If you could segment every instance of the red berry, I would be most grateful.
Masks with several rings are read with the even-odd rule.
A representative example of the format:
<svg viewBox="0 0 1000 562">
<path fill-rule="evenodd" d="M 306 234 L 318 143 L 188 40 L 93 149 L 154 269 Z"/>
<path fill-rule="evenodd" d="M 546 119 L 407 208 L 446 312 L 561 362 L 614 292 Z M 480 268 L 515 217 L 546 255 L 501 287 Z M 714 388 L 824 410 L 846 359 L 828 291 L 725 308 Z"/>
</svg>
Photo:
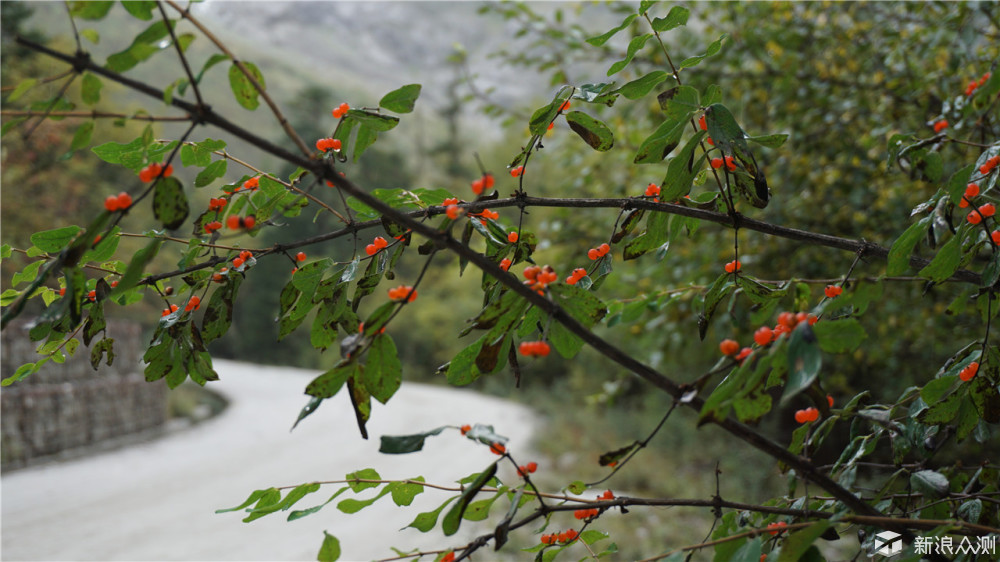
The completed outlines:
<svg viewBox="0 0 1000 562">
<path fill-rule="evenodd" d="M 515 178 L 520 176 L 523 172 L 523 166 L 518 166 L 510 170 L 510 175 Z"/>
<path fill-rule="evenodd" d="M 490 451 L 497 455 L 501 455 L 505 454 L 506 450 L 505 446 L 501 443 L 495 442 L 490 445 Z"/>
<path fill-rule="evenodd" d="M 374 244 L 370 244 L 365 247 L 365 251 L 368 256 L 371 256 L 377 253 L 379 250 Z"/>
<path fill-rule="evenodd" d="M 734 340 L 730 339 L 724 339 L 719 345 L 719 349 L 722 354 L 727 356 L 731 356 L 735 354 L 740 351 L 740 346 L 738 342 Z"/>
<path fill-rule="evenodd" d="M 787 523 L 782 521 L 768 524 L 767 527 L 771 535 L 776 535 L 781 532 L 784 527 L 787 527 Z"/>
<path fill-rule="evenodd" d="M 481 194 L 484 188 L 484 182 L 483 178 L 478 178 L 471 183 L 471 188 L 473 192 L 477 195 Z"/>
<path fill-rule="evenodd" d="M 467 434 L 471 429 L 471 425 L 465 424 L 467 425 L 463 425 L 460 427 L 460 431 L 463 436 Z"/>
<path fill-rule="evenodd" d="M 979 224 L 982 220 L 981 213 L 975 210 L 970 212 L 967 216 L 967 221 L 974 225 Z"/>
<path fill-rule="evenodd" d="M 587 255 L 590 260 L 596 260 L 600 258 L 601 257 L 599 252 L 600 251 L 595 248 L 593 248 L 588 251 Z"/>
<path fill-rule="evenodd" d="M 979 362 L 972 362 L 960 372 L 959 377 L 963 382 L 967 382 L 976 376 L 979 366 Z"/>
<path fill-rule="evenodd" d="M 616 498 L 611 490 L 606 490 L 599 498 L 599 499 L 606 500 L 610 500 Z"/>
<path fill-rule="evenodd" d="M 241 221 L 239 215 L 232 215 L 227 218 L 227 225 L 229 229 L 233 230 L 238 229 L 241 225 Z"/>
<path fill-rule="evenodd" d="M 831 299 L 839 296 L 842 292 L 842 287 L 834 285 L 830 285 L 824 288 L 824 292 L 826 297 Z"/>
<path fill-rule="evenodd" d="M 463 213 L 463 209 L 457 205 L 452 204 L 447 206 L 446 210 L 446 214 L 448 218 L 453 220 L 456 219 Z"/>
<path fill-rule="evenodd" d="M 510 266 L 512 262 L 509 258 L 505 258 L 500 262 L 499 266 L 502 270 L 507 271 L 508 271 Z"/>
<path fill-rule="evenodd" d="M 538 467 L 537 463 L 532 461 L 533 462 L 529 462 L 526 466 L 528 472 L 531 473 L 537 472 L 536 471 Z"/>
<path fill-rule="evenodd" d="M 949 126 L 948 121 L 943 119 L 938 121 L 933 124 L 933 129 L 935 133 L 939 133 L 943 130 Z"/>
<path fill-rule="evenodd" d="M 60 297 L 65 295 L 66 292 L 66 288 L 64 287 L 59 289 L 58 293 Z"/>
<path fill-rule="evenodd" d="M 736 171 L 737 167 L 732 156 L 725 156 L 725 164 L 728 170 L 732 172 L 732 171 Z"/>
<path fill-rule="evenodd" d="M 760 346 L 765 346 L 771 343 L 774 339 L 774 332 L 769 326 L 763 326 L 754 332 L 754 341 Z"/>
<path fill-rule="evenodd" d="M 455 558 L 455 554 L 454 551 L 450 551 L 444 555 L 440 560 L 440 562 L 454 562 Z"/>
<path fill-rule="evenodd" d="M 605 255 L 610 251 L 610 246 L 606 243 L 602 243 L 598 248 L 598 250 L 600 254 L 600 256 L 604 256 Z"/>
<path fill-rule="evenodd" d="M 834 405 L 834 399 L 831 394 L 830 396 L 829 394 L 826 396 L 829 407 L 832 408 Z"/>
<path fill-rule="evenodd" d="M 185 311 L 189 312 L 193 310 L 197 310 L 200 306 L 200 297 L 196 296 L 192 296 L 189 300 L 185 308 Z"/>
<path fill-rule="evenodd" d="M 996 210 L 995 206 L 991 202 L 983 205 L 978 208 L 979 213 L 984 217 L 990 217 L 994 215 Z"/>
<path fill-rule="evenodd" d="M 705 115 L 702 115 L 699 119 L 698 124 L 700 129 L 703 130 L 707 131 L 707 125 Z"/>
<path fill-rule="evenodd" d="M 119 210 L 125 210 L 129 208 L 132 204 L 132 198 L 128 193 L 122 192 L 117 196 L 117 199 Z"/>
<path fill-rule="evenodd" d="M 1000 230 L 994 230 L 991 234 L 991 238 L 994 244 L 999 245 L 1000 245 Z"/>
<path fill-rule="evenodd" d="M 300 251 L 300 252 L 297 253 L 295 257 L 296 261 L 301 262 L 306 261 L 307 257 L 306 253 Z"/>
<path fill-rule="evenodd" d="M 735 260 L 727 263 L 724 268 L 727 273 L 733 273 L 737 271 L 741 270 L 741 261 Z"/>
<path fill-rule="evenodd" d="M 723 164 L 724 162 L 723 158 L 712 158 L 710 162 L 712 168 L 716 169 L 720 168 Z"/>
<path fill-rule="evenodd" d="M 742 363 L 744 359 L 745 359 L 751 355 L 753 351 L 750 347 L 743 347 L 740 351 L 734 358 L 737 362 Z"/>
<path fill-rule="evenodd" d="M 562 103 L 559 109 L 560 112 L 565 111 L 570 108 L 571 104 L 569 100 L 567 100 Z"/>
<path fill-rule="evenodd" d="M 259 186 L 259 177 L 252 177 L 244 182 L 243 188 L 249 190 L 257 189 Z"/>
<path fill-rule="evenodd" d="M 711 137 L 706 137 L 706 140 L 709 145 L 713 146 L 715 145 L 713 139 L 712 141 Z"/>
<path fill-rule="evenodd" d="M 237 257 L 232 261 L 234 268 L 239 268 L 244 265 L 245 261 L 243 257 Z"/>
<path fill-rule="evenodd" d="M 118 200 L 117 196 L 112 195 L 105 198 L 105 207 L 107 211 L 112 212 L 119 210 Z"/>
<path fill-rule="evenodd" d="M 518 233 L 514 231 L 513 231 L 509 233 L 507 238 L 510 243 L 515 243 L 518 241 L 519 237 Z"/>
<path fill-rule="evenodd" d="M 243 226 L 248 230 L 252 229 L 254 226 L 256 221 L 255 217 L 251 215 L 252 216 L 247 216 L 243 221 Z"/>
<path fill-rule="evenodd" d="M 966 188 L 964 194 L 964 198 L 971 199 L 979 195 L 980 191 L 978 184 L 974 183 L 969 183 Z"/>
<path fill-rule="evenodd" d="M 552 130 L 554 127 L 554 122 L 550 122 L 548 126 L 547 125 L 547 130 Z"/>
<path fill-rule="evenodd" d="M 491 188 L 494 186 L 495 180 L 492 174 L 485 174 L 484 178 L 484 182 L 485 188 Z"/>
<path fill-rule="evenodd" d="M 644 195 L 648 197 L 654 197 L 659 196 L 661 191 L 660 187 L 653 183 L 650 183 L 647 187 L 645 191 Z"/>
</svg>

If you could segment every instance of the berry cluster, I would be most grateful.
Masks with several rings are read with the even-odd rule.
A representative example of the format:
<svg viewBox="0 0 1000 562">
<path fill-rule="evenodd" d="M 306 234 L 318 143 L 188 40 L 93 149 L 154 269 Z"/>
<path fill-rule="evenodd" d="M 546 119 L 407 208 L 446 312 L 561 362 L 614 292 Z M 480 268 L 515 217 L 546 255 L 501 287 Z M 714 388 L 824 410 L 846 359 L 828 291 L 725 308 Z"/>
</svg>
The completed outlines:
<svg viewBox="0 0 1000 562">
<path fill-rule="evenodd" d="M 211 198 L 209 202 L 209 211 L 221 211 L 225 207 L 228 202 L 226 198 Z"/>
<path fill-rule="evenodd" d="M 162 311 L 161 316 L 162 317 L 168 316 L 179 309 L 179 306 L 175 304 L 171 304 L 169 308 L 166 308 Z"/>
<path fill-rule="evenodd" d="M 470 216 L 476 216 L 480 217 L 480 221 L 484 226 L 487 219 L 495 220 L 499 218 L 499 213 L 488 209 L 484 209 L 479 213 L 470 214 Z"/>
<path fill-rule="evenodd" d="M 988 71 L 986 74 L 982 75 L 978 81 L 974 80 L 970 82 L 967 86 L 964 94 L 968 97 L 973 95 L 976 89 L 983 85 L 987 82 L 991 75 Z"/>
<path fill-rule="evenodd" d="M 787 527 L 787 523 L 783 521 L 778 522 L 770 523 L 766 526 L 768 530 L 772 536 L 783 532 L 784 528 Z"/>
<path fill-rule="evenodd" d="M 599 247 L 588 250 L 587 255 L 590 260 L 596 260 L 608 254 L 610 250 L 609 244 L 603 242 Z"/>
<path fill-rule="evenodd" d="M 213 274 L 212 280 L 217 283 L 224 283 L 226 275 L 229 268 L 223 267 L 220 271 Z"/>
<path fill-rule="evenodd" d="M 813 407 L 808 408 L 796 411 L 794 417 L 796 422 L 802 424 L 815 421 L 819 418 L 819 412 L 817 408 Z"/>
<path fill-rule="evenodd" d="M 522 175 L 524 170 L 524 166 L 522 165 L 514 168 L 510 170 L 510 174 L 511 176 L 516 178 Z"/>
<path fill-rule="evenodd" d="M 537 463 L 532 461 L 524 465 L 519 466 L 517 471 L 519 476 L 523 477 L 527 474 L 536 472 L 538 467 Z"/>
<path fill-rule="evenodd" d="M 330 150 L 339 151 L 341 148 L 342 144 L 341 140 L 333 138 L 321 138 L 316 141 L 316 148 L 322 152 L 326 152 Z"/>
<path fill-rule="evenodd" d="M 961 381 L 965 382 L 969 381 L 976 376 L 979 368 L 979 362 L 972 362 L 959 373 L 959 377 Z"/>
<path fill-rule="evenodd" d="M 600 510 L 597 508 L 592 508 L 590 509 L 582 509 L 574 511 L 574 516 L 576 519 L 583 520 L 589 519 L 595 517 L 599 514 Z"/>
<path fill-rule="evenodd" d="M 162 177 L 167 178 L 171 176 L 173 171 L 172 165 L 168 165 L 164 168 L 158 163 L 151 163 L 142 169 L 139 173 L 139 180 L 147 183 L 162 175 Z"/>
<path fill-rule="evenodd" d="M 825 287 L 824 292 L 825 296 L 830 299 L 835 298 L 840 295 L 843 291 L 842 287 L 835 285 L 829 285 Z"/>
<path fill-rule="evenodd" d="M 652 197 L 654 201 L 658 202 L 658 198 L 661 192 L 661 190 L 659 186 L 653 183 L 649 183 L 643 195 L 647 197 Z"/>
<path fill-rule="evenodd" d="M 399 302 L 413 302 L 417 297 L 417 291 L 411 286 L 405 285 L 401 285 L 388 291 L 388 295 L 391 300 Z"/>
<path fill-rule="evenodd" d="M 502 455 L 506 454 L 506 448 L 504 444 L 497 442 L 493 442 L 490 446 L 490 451 L 497 455 Z"/>
<path fill-rule="evenodd" d="M 818 322 L 818 318 L 813 314 L 803 312 L 795 313 L 786 311 L 779 314 L 777 318 L 778 321 L 773 330 L 775 339 L 783 334 L 791 332 L 800 322 L 808 322 L 810 326 Z"/>
<path fill-rule="evenodd" d="M 242 186 L 243 189 L 252 191 L 258 189 L 259 185 L 259 177 L 255 176 L 246 180 Z"/>
<path fill-rule="evenodd" d="M 105 209 L 110 212 L 123 211 L 129 208 L 133 203 L 131 196 L 125 192 L 121 192 L 116 196 L 108 196 L 105 200 Z"/>
<path fill-rule="evenodd" d="M 738 259 L 725 264 L 724 269 L 726 273 L 733 273 L 741 270 L 741 263 Z"/>
<path fill-rule="evenodd" d="M 587 270 L 583 268 L 576 268 L 569 277 L 567 277 L 565 281 L 567 284 L 574 285 L 580 280 L 588 274 Z"/>
<path fill-rule="evenodd" d="M 200 307 L 201 301 L 200 297 L 196 296 L 192 296 L 189 300 L 185 307 L 185 311 L 188 312 L 199 309 Z"/>
<path fill-rule="evenodd" d="M 447 198 L 441 204 L 446 207 L 446 215 L 449 219 L 454 220 L 461 216 L 465 213 L 465 209 L 464 209 L 458 205 L 458 198 Z"/>
<path fill-rule="evenodd" d="M 345 115 L 350 108 L 349 103 L 348 105 L 345 101 L 336 108 L 332 110 L 332 116 L 337 119 L 339 119 Z"/>
<path fill-rule="evenodd" d="M 549 344 L 544 341 L 526 341 L 519 344 L 519 353 L 524 356 L 531 357 L 544 357 L 549 355 L 551 349 Z"/>
<path fill-rule="evenodd" d="M 234 230 L 242 228 L 249 230 L 255 226 L 256 220 L 254 216 L 250 215 L 243 217 L 236 215 L 232 215 L 227 218 L 227 225 L 229 229 Z"/>
<path fill-rule="evenodd" d="M 251 251 L 247 250 L 242 250 L 236 259 L 235 257 L 232 262 L 234 268 L 238 269 L 244 265 L 246 261 L 250 259 L 253 255 Z"/>
<path fill-rule="evenodd" d="M 524 284 L 529 286 L 538 293 L 543 295 L 548 284 L 557 281 L 558 277 L 553 268 L 548 265 L 541 267 L 534 265 L 526 268 L 523 273 L 525 279 Z"/>
<path fill-rule="evenodd" d="M 471 182 L 471 188 L 474 194 L 479 195 L 486 189 L 493 188 L 495 180 L 492 174 L 484 174 L 483 176 Z"/>
<path fill-rule="evenodd" d="M 737 169 L 733 156 L 726 156 L 723 158 L 713 158 L 710 163 L 713 169 L 717 169 L 725 165 L 728 171 L 732 172 Z"/>
<path fill-rule="evenodd" d="M 380 236 L 374 237 L 373 243 L 366 246 L 365 250 L 367 255 L 372 256 L 388 246 L 387 240 Z"/>
<path fill-rule="evenodd" d="M 95 302 L 96 300 L 96 290 L 89 290 L 86 296 L 86 299 L 90 302 Z"/>
<path fill-rule="evenodd" d="M 986 175 L 990 173 L 993 169 L 1000 165 L 1000 155 L 996 155 L 988 159 L 984 164 L 980 166 L 979 170 L 982 175 Z"/>
<path fill-rule="evenodd" d="M 561 533 L 543 534 L 540 541 L 544 544 L 570 543 L 578 538 L 578 532 L 574 529 L 570 529 Z"/>
</svg>

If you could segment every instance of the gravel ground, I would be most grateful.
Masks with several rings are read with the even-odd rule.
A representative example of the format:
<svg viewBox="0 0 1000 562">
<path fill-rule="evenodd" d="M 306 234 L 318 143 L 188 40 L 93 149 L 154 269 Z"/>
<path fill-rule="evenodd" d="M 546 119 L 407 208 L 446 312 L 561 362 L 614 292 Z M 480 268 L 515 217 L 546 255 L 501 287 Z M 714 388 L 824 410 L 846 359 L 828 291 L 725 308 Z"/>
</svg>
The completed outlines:
<svg viewBox="0 0 1000 562">
<path fill-rule="evenodd" d="M 405 383 L 387 407 L 375 403 L 367 441 L 360 439 L 350 402 L 343 392 L 326 402 L 290 434 L 289 428 L 305 402 L 304 385 L 318 373 L 296 369 L 269 367 L 219 360 L 214 364 L 222 379 L 210 387 L 230 399 L 230 406 L 218 418 L 147 443 L 96 456 L 5 473 L 0 480 L 2 560 L 315 560 L 325 530 L 341 539 L 342 560 L 366 560 L 394 556 L 391 547 L 437 549 L 463 545 L 473 535 L 490 531 L 467 522 L 455 537 L 442 537 L 439 528 L 425 535 L 414 529 L 401 530 L 420 512 L 435 509 L 450 493 L 431 489 L 417 496 L 410 507 L 396 507 L 388 496 L 356 514 L 345 514 L 336 509 L 336 502 L 353 496 L 349 491 L 318 513 L 289 523 L 281 513 L 246 524 L 239 513 L 214 514 L 214 510 L 239 505 L 253 489 L 335 479 L 362 468 L 375 468 L 383 478 L 425 477 L 429 482 L 447 484 L 485 467 L 497 457 L 451 430 L 428 439 L 423 452 L 400 456 L 378 454 L 379 435 L 415 433 L 444 425 L 471 423 L 494 424 L 498 433 L 510 437 L 509 448 L 519 460 L 524 458 L 534 421 L 529 409 L 470 391 Z M 329 485 L 299 502 L 293 509 L 307 508 L 324 501 L 341 486 Z M 371 497 L 369 490 L 357 497 Z"/>
</svg>

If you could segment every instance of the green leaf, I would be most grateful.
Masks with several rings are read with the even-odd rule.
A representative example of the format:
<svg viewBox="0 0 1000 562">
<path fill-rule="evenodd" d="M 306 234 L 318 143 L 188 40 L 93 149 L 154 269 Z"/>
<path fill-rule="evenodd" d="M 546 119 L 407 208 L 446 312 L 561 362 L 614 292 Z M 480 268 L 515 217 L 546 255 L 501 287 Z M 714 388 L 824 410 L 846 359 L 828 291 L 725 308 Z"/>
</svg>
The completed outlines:
<svg viewBox="0 0 1000 562">
<path fill-rule="evenodd" d="M 391 485 L 391 496 L 394 502 L 398 506 L 410 506 L 416 495 L 423 493 L 425 487 L 415 482 L 424 482 L 425 480 L 421 475 L 414 478 L 410 478 L 411 482 L 396 482 Z"/>
<path fill-rule="evenodd" d="M 381 442 L 379 452 L 386 454 L 405 454 L 422 450 L 426 437 L 433 436 L 439 434 L 449 426 L 442 426 L 432 430 L 416 434 L 397 436 L 390 436 L 384 435 L 380 438 Z"/>
<path fill-rule="evenodd" d="M 799 562 L 817 539 L 821 537 L 831 526 L 830 520 L 822 520 L 802 529 L 797 531 L 786 537 L 782 544 L 781 553 L 778 558 L 778 562 Z"/>
<path fill-rule="evenodd" d="M 153 23 L 137 36 L 129 47 L 124 50 L 109 56 L 105 65 L 110 71 L 121 73 L 131 69 L 141 62 L 146 60 L 156 53 L 170 46 L 170 42 L 160 41 L 169 34 L 166 22 L 161 20 Z"/>
<path fill-rule="evenodd" d="M 728 296 L 736 286 L 732 280 L 732 275 L 727 273 L 723 273 L 714 281 L 705 294 L 702 313 L 699 319 L 700 338 L 703 340 L 706 334 L 708 325 L 714 315 L 715 310 L 722 300 Z"/>
<path fill-rule="evenodd" d="M 11 102 L 15 101 L 32 88 L 38 83 L 38 79 L 33 78 L 22 80 L 8 96 L 6 101 Z"/>
<path fill-rule="evenodd" d="M 393 129 L 400 122 L 398 117 L 389 116 L 374 112 L 356 109 L 350 109 L 347 114 L 351 118 L 357 121 L 362 125 L 366 125 L 374 131 L 383 132 Z"/>
<path fill-rule="evenodd" d="M 638 15 L 633 13 L 628 15 L 621 24 L 610 30 L 598 36 L 591 37 L 585 40 L 586 42 L 594 46 L 603 46 L 609 39 L 629 25 Z"/>
<path fill-rule="evenodd" d="M 669 119 L 665 121 L 650 135 L 642 142 L 633 160 L 637 164 L 660 163 L 679 143 L 687 124 L 688 116 L 678 119 Z M 692 109 L 691 114 L 695 113 Z"/>
<path fill-rule="evenodd" d="M 227 171 L 227 160 L 221 159 L 210 164 L 201 171 L 196 177 L 194 183 L 195 187 L 203 187 L 209 185 L 217 179 L 223 177 Z"/>
<path fill-rule="evenodd" d="M 566 120 L 571 129 L 576 133 L 592 148 L 600 152 L 604 152 L 610 150 L 614 143 L 614 137 L 612 131 L 602 122 L 580 111 L 572 111 L 566 114 Z"/>
<path fill-rule="evenodd" d="M 114 3 L 110 0 L 93 1 L 87 0 L 74 1 L 70 3 L 70 16 L 86 20 L 98 20 L 103 19 L 110 10 Z"/>
<path fill-rule="evenodd" d="M 731 558 L 727 559 L 731 562 L 760 562 L 762 546 L 760 537 L 755 537 L 754 539 L 745 541 L 740 548 L 733 553 Z"/>
<path fill-rule="evenodd" d="M 673 6 L 668 13 L 666 17 L 660 18 L 655 18 L 652 22 L 652 28 L 658 32 L 665 32 L 680 26 L 686 25 L 690 14 L 689 10 L 680 6 Z"/>
<path fill-rule="evenodd" d="M 930 498 L 940 498 L 949 492 L 950 485 L 947 477 L 940 473 L 932 470 L 921 470 L 910 475 L 910 484 L 916 492 L 921 493 Z"/>
<path fill-rule="evenodd" d="M 121 3 L 126 10 L 132 15 L 138 19 L 148 21 L 153 18 L 153 10 L 156 9 L 156 4 L 155 0 L 123 0 Z"/>
<path fill-rule="evenodd" d="M 189 212 L 189 205 L 182 184 L 174 177 L 165 178 L 161 177 L 156 185 L 153 198 L 153 209 L 155 218 L 163 223 L 166 229 L 172 230 L 181 226 L 188 216 Z"/>
<path fill-rule="evenodd" d="M 667 172 L 662 183 L 660 197 L 662 201 L 675 201 L 690 193 L 693 182 L 695 176 L 702 167 L 702 162 L 707 156 L 703 154 L 696 162 L 694 158 L 694 153 L 707 133 L 704 131 L 700 131 L 690 138 L 678 154 L 669 162 Z"/>
<path fill-rule="evenodd" d="M 88 28 L 86 29 L 82 29 L 79 31 L 80 35 L 95 45 L 99 44 L 100 39 L 100 35 L 97 31 L 93 29 Z"/>
<path fill-rule="evenodd" d="M 788 361 L 788 379 L 781 401 L 781 405 L 785 405 L 795 396 L 810 386 L 818 376 L 822 362 L 822 356 L 813 327 L 804 321 L 794 329 L 789 340 Z"/>
<path fill-rule="evenodd" d="M 940 248 L 929 264 L 918 272 L 918 276 L 926 278 L 939 283 L 951 277 L 957 270 L 961 263 L 962 255 L 961 234 L 957 233 L 946 243 Z"/>
<path fill-rule="evenodd" d="M 557 116 L 560 108 L 565 101 L 558 94 L 553 101 L 546 105 L 536 110 L 532 115 L 529 121 L 529 132 L 533 135 L 544 135 L 547 130 L 548 126 Z"/>
<path fill-rule="evenodd" d="M 242 510 L 252 504 L 258 501 L 265 494 L 275 489 L 273 487 L 268 489 L 261 489 L 253 491 L 245 501 L 239 505 L 231 508 L 218 509 L 214 512 L 217 514 Z"/>
<path fill-rule="evenodd" d="M 375 469 L 367 468 L 345 475 L 345 480 L 351 481 L 354 480 L 382 480 L 380 475 Z M 379 482 L 362 482 L 354 481 L 348 483 L 351 489 L 354 493 L 358 493 L 366 489 L 377 487 L 381 485 Z"/>
<path fill-rule="evenodd" d="M 100 101 L 100 94 L 102 86 L 101 80 L 94 74 L 88 72 L 83 74 L 81 85 L 81 100 L 88 105 L 94 105 Z"/>
<path fill-rule="evenodd" d="M 819 341 L 819 345 L 822 350 L 831 353 L 844 353 L 854 351 L 868 335 L 856 318 L 843 318 L 841 319 L 819 322 L 811 327 Z"/>
<path fill-rule="evenodd" d="M 395 345 L 391 337 L 386 334 L 377 334 L 374 339 L 368 352 L 366 366 L 362 380 L 366 388 L 375 399 L 384 404 L 388 402 L 401 385 L 401 365 Z"/>
<path fill-rule="evenodd" d="M 442 530 L 446 536 L 454 535 L 458 530 L 463 516 L 468 506 L 476 494 L 493 478 L 497 471 L 498 460 L 493 462 L 489 467 L 478 475 L 463 491 L 459 497 L 458 501 L 448 512 L 442 521 Z"/>
<path fill-rule="evenodd" d="M 101 159 L 112 164 L 122 164 L 125 157 L 143 149 L 145 145 L 142 138 L 137 138 L 128 144 L 124 144 L 113 142 L 109 142 L 93 148 L 92 152 Z"/>
<path fill-rule="evenodd" d="M 655 87 L 667 79 L 670 75 L 666 72 L 661 70 L 657 70 L 649 73 L 640 78 L 625 84 L 617 91 L 628 99 L 634 100 L 645 96 Z"/>
<path fill-rule="evenodd" d="M 318 562 L 334 562 L 338 560 L 341 554 L 341 547 L 338 539 L 324 530 L 324 539 L 320 549 L 317 555 Z"/>
<path fill-rule="evenodd" d="M 709 45 L 704 54 L 691 57 L 684 59 L 678 66 L 678 70 L 682 69 L 692 67 L 698 64 L 704 59 L 715 55 L 720 52 L 723 43 L 728 36 L 727 34 L 723 34 L 715 41 Z"/>
<path fill-rule="evenodd" d="M 958 516 L 971 523 L 976 524 L 979 522 L 983 509 L 983 505 L 981 500 L 977 498 L 963 503 L 958 507 L 957 512 Z"/>
<path fill-rule="evenodd" d="M 54 253 L 61 250 L 77 237 L 82 230 L 80 227 L 73 225 L 35 233 L 30 236 L 31 243 L 43 251 L 49 253 Z"/>
<path fill-rule="evenodd" d="M 458 496 L 454 496 L 447 499 L 443 504 L 433 511 L 420 513 L 407 527 L 415 528 L 424 533 L 429 532 L 435 526 L 440 513 L 448 504 L 458 498 Z"/>
<path fill-rule="evenodd" d="M 143 273 L 146 266 L 151 262 L 158 252 L 163 242 L 163 239 L 153 239 L 146 246 L 134 254 L 119 282 L 118 286 L 112 292 L 111 297 L 115 298 L 123 294 L 137 285 Z"/>
<path fill-rule="evenodd" d="M 409 84 L 386 94 L 379 102 L 379 106 L 390 111 L 397 113 L 408 113 L 414 111 L 415 103 L 421 92 L 421 84 Z"/>
<path fill-rule="evenodd" d="M 633 38 L 628 45 L 625 58 L 613 64 L 607 72 L 607 76 L 611 76 L 627 67 L 639 50 L 644 46 L 647 41 L 653 37 L 653 34 L 643 34 Z"/>
<path fill-rule="evenodd" d="M 236 274 L 228 277 L 228 281 L 221 287 L 215 290 L 202 317 L 202 338 L 204 343 L 209 343 L 223 336 L 231 326 L 235 298 L 244 276 Z"/>
<path fill-rule="evenodd" d="M 925 234 L 930 227 L 932 221 L 931 217 L 926 217 L 907 228 L 893 243 L 888 253 L 886 274 L 890 276 L 896 276 L 902 274 L 908 269 L 910 257 L 916 245 Z"/>
<path fill-rule="evenodd" d="M 486 334 L 462 350 L 449 362 L 446 374 L 448 384 L 455 386 L 461 386 L 469 384 L 476 380 L 481 374 L 477 366 L 475 361 L 486 339 Z"/>
<path fill-rule="evenodd" d="M 319 398 L 329 398 L 337 394 L 347 380 L 353 375 L 357 375 L 358 371 L 356 363 L 352 362 L 347 364 L 334 367 L 312 380 L 307 386 L 305 390 L 306 394 Z"/>
<path fill-rule="evenodd" d="M 75 132 L 71 143 L 70 150 L 75 151 L 81 150 L 90 145 L 95 125 L 94 121 L 87 121 L 80 125 Z"/>
<path fill-rule="evenodd" d="M 646 230 L 640 235 L 629 242 L 623 249 L 623 259 L 628 260 L 635 259 L 646 253 L 659 247 L 669 240 L 669 233 L 670 215 L 666 213 L 655 212 L 650 214 L 646 224 Z"/>
<path fill-rule="evenodd" d="M 789 136 L 788 134 L 774 134 L 770 135 L 747 137 L 746 140 L 770 148 L 777 148 L 783 145 L 787 140 Z"/>
<path fill-rule="evenodd" d="M 256 88 L 247 76 L 234 62 L 230 67 L 228 74 L 231 89 L 237 102 L 244 108 L 253 111 L 259 106 L 259 93 Z M 264 79 L 258 68 L 252 63 L 244 61 L 241 63 L 253 77 L 263 90 L 266 88 Z"/>
</svg>

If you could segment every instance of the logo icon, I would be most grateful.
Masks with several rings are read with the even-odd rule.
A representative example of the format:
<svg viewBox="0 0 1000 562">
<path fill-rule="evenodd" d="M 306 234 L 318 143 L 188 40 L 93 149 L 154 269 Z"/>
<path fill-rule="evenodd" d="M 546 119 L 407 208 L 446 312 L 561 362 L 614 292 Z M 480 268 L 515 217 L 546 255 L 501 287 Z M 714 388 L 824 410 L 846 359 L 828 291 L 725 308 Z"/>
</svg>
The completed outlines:
<svg viewBox="0 0 1000 562">
<path fill-rule="evenodd" d="M 892 556 L 898 554 L 902 551 L 902 542 L 899 538 L 900 534 L 890 531 L 884 531 L 875 535 L 874 545 L 876 553 L 885 556 Z"/>
</svg>

